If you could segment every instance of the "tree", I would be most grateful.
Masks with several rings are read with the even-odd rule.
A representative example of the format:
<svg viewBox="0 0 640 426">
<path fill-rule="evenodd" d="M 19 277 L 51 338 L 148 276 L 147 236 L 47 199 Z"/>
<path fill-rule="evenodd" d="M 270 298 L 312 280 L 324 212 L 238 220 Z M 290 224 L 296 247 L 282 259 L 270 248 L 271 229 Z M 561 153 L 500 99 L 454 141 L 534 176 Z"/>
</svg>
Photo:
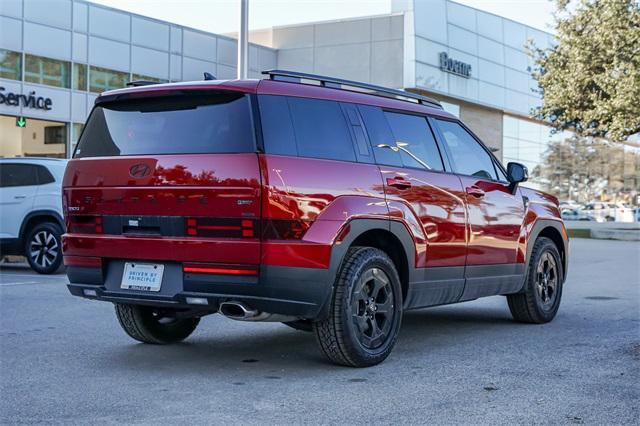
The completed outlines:
<svg viewBox="0 0 640 426">
<path fill-rule="evenodd" d="M 532 171 L 533 176 L 537 177 L 546 189 L 561 199 L 569 199 L 584 203 L 597 199 L 633 202 L 638 192 L 638 165 L 640 165 L 640 157 L 635 150 L 627 150 L 624 145 L 597 138 L 584 138 L 574 134 L 570 137 L 550 141 L 541 164 Z"/>
<path fill-rule="evenodd" d="M 549 50 L 530 45 L 530 51 L 535 61 L 533 76 L 538 82 L 543 99 L 542 106 L 535 112 L 538 118 L 549 121 L 556 130 L 570 130 L 581 136 L 604 137 L 613 141 L 622 141 L 640 131 L 640 6 L 636 0 L 556 0 L 557 7 L 556 20 L 556 30 L 557 44 Z"/>
</svg>

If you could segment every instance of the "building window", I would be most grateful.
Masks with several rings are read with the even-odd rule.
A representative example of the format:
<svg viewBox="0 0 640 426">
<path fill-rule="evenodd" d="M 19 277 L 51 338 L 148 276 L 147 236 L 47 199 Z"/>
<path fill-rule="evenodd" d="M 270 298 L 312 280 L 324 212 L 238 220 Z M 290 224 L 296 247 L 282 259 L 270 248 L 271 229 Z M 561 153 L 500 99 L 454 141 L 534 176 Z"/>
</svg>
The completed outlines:
<svg viewBox="0 0 640 426">
<path fill-rule="evenodd" d="M 25 54 L 25 81 L 33 83 L 65 88 L 70 88 L 70 63 L 68 62 L 33 55 Z"/>
<path fill-rule="evenodd" d="M 170 81 L 168 80 L 155 77 L 147 76 L 139 74 L 132 74 L 131 81 L 136 81 L 140 80 L 153 82 L 158 83 L 167 83 Z"/>
<path fill-rule="evenodd" d="M 85 91 L 87 90 L 87 67 L 85 64 L 75 63 L 73 65 L 74 68 L 73 87 L 74 90 Z"/>
<path fill-rule="evenodd" d="M 20 53 L 8 50 L 0 49 L 0 78 L 3 78 L 15 80 L 21 80 L 21 76 L 22 62 L 21 58 L 22 56 Z"/>
<path fill-rule="evenodd" d="M 90 68 L 89 83 L 89 88 L 91 92 L 100 93 L 108 90 L 124 88 L 129 81 L 129 73 L 117 71 L 99 67 L 91 66 Z"/>
<path fill-rule="evenodd" d="M 57 126 L 44 126 L 44 144 L 66 144 L 66 125 L 59 125 Z"/>
</svg>

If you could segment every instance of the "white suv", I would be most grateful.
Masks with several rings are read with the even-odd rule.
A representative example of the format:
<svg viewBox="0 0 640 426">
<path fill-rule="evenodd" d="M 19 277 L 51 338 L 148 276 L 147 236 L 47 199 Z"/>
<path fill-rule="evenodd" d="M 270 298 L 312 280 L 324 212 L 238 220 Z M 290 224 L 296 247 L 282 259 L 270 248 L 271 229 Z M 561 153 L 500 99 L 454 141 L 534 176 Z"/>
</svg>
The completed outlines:
<svg viewBox="0 0 640 426">
<path fill-rule="evenodd" d="M 33 269 L 38 273 L 49 274 L 58 270 L 62 262 L 62 251 L 61 238 L 64 228 L 62 212 L 61 185 L 67 160 L 47 158 L 1 158 L 0 163 L 0 255 L 24 255 Z"/>
</svg>

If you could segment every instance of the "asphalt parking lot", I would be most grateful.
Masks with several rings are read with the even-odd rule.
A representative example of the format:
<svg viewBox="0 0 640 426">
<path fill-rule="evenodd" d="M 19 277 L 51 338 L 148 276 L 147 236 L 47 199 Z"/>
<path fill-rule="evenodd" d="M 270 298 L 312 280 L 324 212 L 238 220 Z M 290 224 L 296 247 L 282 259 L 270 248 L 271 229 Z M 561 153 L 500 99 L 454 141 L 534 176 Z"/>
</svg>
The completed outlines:
<svg viewBox="0 0 640 426">
<path fill-rule="evenodd" d="M 498 297 L 407 313 L 396 349 L 384 364 L 368 369 L 353 369 L 329 365 L 318 352 L 313 335 L 272 323 L 255 324 L 234 322 L 217 315 L 204 318 L 195 334 L 182 344 L 162 347 L 139 344 L 128 338 L 118 325 L 111 304 L 78 299 L 67 294 L 65 275 L 39 276 L 23 267 L 10 266 L 0 268 L 0 423 L 133 423 L 212 424 L 227 423 L 260 424 L 374 423 L 487 424 L 639 424 L 640 413 L 640 245 L 633 242 L 575 239 L 571 243 L 570 272 L 559 314 L 553 323 L 541 326 L 517 324 L 511 320 L 504 298 Z"/>
</svg>

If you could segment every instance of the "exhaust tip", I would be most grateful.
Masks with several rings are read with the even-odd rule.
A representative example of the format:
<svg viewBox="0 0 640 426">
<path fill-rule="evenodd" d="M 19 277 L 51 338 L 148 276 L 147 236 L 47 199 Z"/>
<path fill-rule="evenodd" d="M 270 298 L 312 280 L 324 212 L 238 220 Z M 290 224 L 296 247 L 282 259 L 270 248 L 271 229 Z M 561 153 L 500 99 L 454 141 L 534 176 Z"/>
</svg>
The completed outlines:
<svg viewBox="0 0 640 426">
<path fill-rule="evenodd" d="M 234 319 L 246 319 L 251 318 L 257 315 L 257 311 L 250 308 L 243 303 L 231 301 L 232 302 L 224 302 L 220 304 L 219 309 L 220 313 L 229 318 Z"/>
</svg>

